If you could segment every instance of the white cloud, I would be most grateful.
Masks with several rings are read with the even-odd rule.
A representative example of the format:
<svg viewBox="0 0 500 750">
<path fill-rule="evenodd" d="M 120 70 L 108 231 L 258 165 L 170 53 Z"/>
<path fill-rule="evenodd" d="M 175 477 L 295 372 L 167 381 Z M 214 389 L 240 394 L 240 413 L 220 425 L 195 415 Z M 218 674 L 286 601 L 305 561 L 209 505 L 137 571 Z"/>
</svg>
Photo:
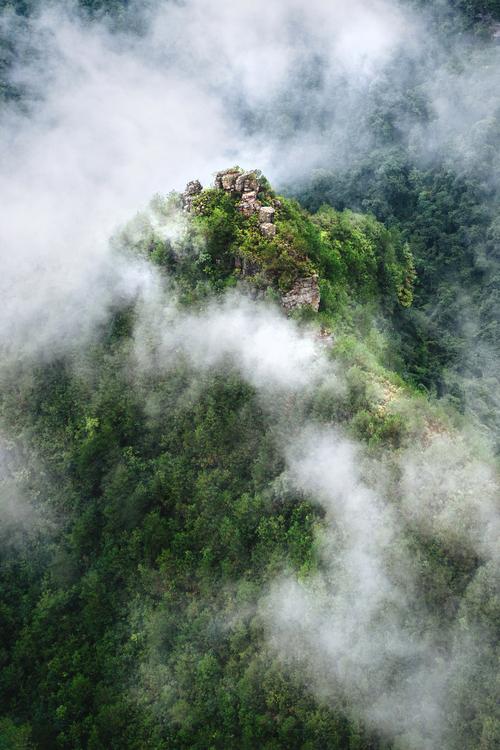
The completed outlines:
<svg viewBox="0 0 500 750">
<path fill-rule="evenodd" d="M 327 371 L 327 361 L 324 351 L 307 330 L 301 330 L 276 309 L 263 303 L 256 303 L 233 292 L 219 302 L 211 302 L 199 312 L 182 312 L 174 305 L 166 307 L 151 300 L 145 300 L 140 316 L 140 322 L 135 334 L 135 351 L 138 364 L 146 368 L 153 366 L 165 370 L 176 366 L 181 358 L 186 359 L 193 368 L 204 370 L 229 365 L 237 368 L 248 382 L 260 389 L 300 389 L 317 382 L 329 372 L 330 377 L 334 377 L 332 366 Z"/>
<path fill-rule="evenodd" d="M 491 593 L 491 576 L 498 576 L 498 562 L 488 561 L 493 539 L 491 524 L 499 524 L 499 509 L 480 491 L 498 494 L 499 489 L 490 470 L 463 450 L 457 458 L 457 446 L 435 445 L 419 459 L 410 460 L 410 451 L 402 456 L 401 505 L 389 500 L 368 484 L 365 475 L 376 476 L 376 466 L 370 466 L 361 449 L 333 430 L 319 430 L 309 427 L 291 447 L 288 456 L 288 476 L 297 489 L 326 509 L 326 522 L 319 543 L 321 561 L 320 572 L 302 583 L 290 577 L 274 583 L 268 596 L 263 599 L 262 612 L 268 628 L 268 639 L 285 663 L 301 663 L 305 681 L 320 699 L 347 706 L 347 710 L 383 735 L 396 739 L 398 747 L 433 750 L 451 746 L 460 709 L 459 685 L 470 685 L 479 664 L 485 687 L 479 702 L 489 690 L 487 683 L 493 678 L 492 663 L 495 639 L 478 616 L 476 601 Z M 416 514 L 426 521 L 428 534 L 448 547 L 450 538 L 463 533 L 463 516 L 470 513 L 474 532 L 465 536 L 483 562 L 462 597 L 460 609 L 451 615 L 426 602 L 420 557 L 408 545 L 408 532 Z M 431 485 L 439 490 L 441 506 L 437 512 L 430 507 Z"/>
<path fill-rule="evenodd" d="M 118 225 L 127 220 L 152 194 L 182 188 L 187 180 L 197 176 L 207 183 L 215 170 L 234 162 L 266 169 L 271 177 L 287 171 L 285 152 L 273 153 L 267 126 L 250 136 L 242 112 L 264 108 L 269 116 L 281 116 L 274 104 L 290 90 L 290 80 L 320 54 L 329 70 L 338 69 L 351 80 L 363 76 L 372 77 L 407 33 L 404 17 L 394 4 L 381 0 L 375 4 L 360 1 L 328 4 L 315 1 L 306 8 L 299 2 L 235 4 L 194 0 L 185 4 L 161 3 L 144 16 L 143 34 L 112 30 L 103 22 L 87 22 L 56 3 L 27 22 L 27 27 L 16 25 L 8 14 L 3 16 L 20 59 L 11 76 L 29 94 L 21 109 L 15 103 L 5 104 L 0 123 L 0 140 L 7 145 L 0 169 L 1 294 L 5 305 L 0 328 L 0 346 L 11 350 L 21 346 L 41 351 L 92 328 L 116 295 L 133 294 L 146 270 L 123 263 L 110 254 L 108 239 Z M 307 135 L 289 153 L 289 166 L 309 150 Z"/>
</svg>

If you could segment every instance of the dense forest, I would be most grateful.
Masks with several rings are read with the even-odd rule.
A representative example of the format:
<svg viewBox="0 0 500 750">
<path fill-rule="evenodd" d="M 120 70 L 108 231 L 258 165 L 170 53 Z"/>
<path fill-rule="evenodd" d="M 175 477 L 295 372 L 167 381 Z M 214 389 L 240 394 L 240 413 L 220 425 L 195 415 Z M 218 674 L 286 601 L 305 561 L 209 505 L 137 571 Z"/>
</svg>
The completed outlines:
<svg viewBox="0 0 500 750">
<path fill-rule="evenodd" d="M 212 27 L 200 3 L 80 2 L 67 11 L 33 2 L 2 2 L 0 130 L 6 157 L 0 172 L 4 314 L 0 329 L 0 750 L 109 749 L 493 750 L 500 743 L 499 674 L 500 219 L 498 82 L 500 2 L 381 2 L 382 25 L 376 45 L 370 36 L 375 23 L 363 0 L 346 5 L 317 38 L 317 3 L 290 72 L 263 38 L 261 6 L 243 22 L 229 3 Z M 346 51 L 334 34 L 350 14 L 357 14 L 356 44 L 365 44 L 376 63 L 351 59 L 351 26 Z M 400 15 L 415 31 L 388 56 L 383 53 L 387 23 L 399 29 Z M 232 32 L 248 32 L 250 49 L 240 69 Z M 278 3 L 272 32 L 302 8 Z M 175 82 L 155 76 L 158 65 L 175 66 Z M 258 153 L 263 161 L 213 171 Z M 166 140 L 172 165 L 155 165 Z M 330 42 L 342 64 L 326 67 Z M 239 89 L 233 90 L 229 59 L 239 75 Z M 359 30 L 367 13 L 369 37 Z"/>
</svg>

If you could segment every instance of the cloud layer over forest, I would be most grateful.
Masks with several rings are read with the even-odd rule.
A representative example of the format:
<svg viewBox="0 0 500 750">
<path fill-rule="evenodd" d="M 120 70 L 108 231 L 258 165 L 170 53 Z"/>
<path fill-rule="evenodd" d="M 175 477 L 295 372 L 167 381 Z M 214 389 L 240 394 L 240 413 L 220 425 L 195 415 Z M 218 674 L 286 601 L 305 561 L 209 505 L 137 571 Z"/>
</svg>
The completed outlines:
<svg viewBox="0 0 500 750">
<path fill-rule="evenodd" d="M 9 73 L 11 87 L 20 94 L 6 99 L 0 118 L 0 136 L 4 150 L 0 168 L 0 292 L 3 308 L 0 323 L 0 352 L 5 364 L 25 355 L 48 360 L 90 338 L 113 306 L 137 300 L 130 378 L 152 372 L 163 377 L 181 361 L 197 374 L 231 365 L 270 409 L 273 393 L 295 397 L 299 415 L 313 385 L 326 382 L 340 393 L 345 386 L 336 366 L 309 333 L 267 305 L 232 294 L 197 311 L 181 311 L 172 288 L 144 259 L 131 257 L 116 233 L 155 194 L 181 188 L 192 177 L 209 184 L 216 170 L 235 163 L 262 169 L 272 182 L 290 184 L 318 166 L 344 170 L 381 142 L 376 135 L 379 107 L 394 109 L 394 125 L 419 163 L 450 159 L 458 171 L 472 170 L 479 156 L 492 155 L 485 179 L 495 191 L 499 154 L 494 119 L 500 87 L 499 48 L 453 68 L 459 45 L 446 48 L 425 15 L 391 0 L 236 2 L 195 0 L 130 7 L 119 24 L 104 19 L 91 20 L 57 3 L 24 21 L 5 10 L 1 23 L 18 53 Z M 420 446 L 403 444 L 385 464 L 334 426 L 318 426 L 310 416 L 302 422 L 279 412 L 276 418 L 286 470 L 280 479 L 323 510 L 325 523 L 317 530 L 318 570 L 306 580 L 285 573 L 257 596 L 268 645 L 286 665 L 300 663 L 306 683 L 317 698 L 333 705 L 347 701 L 356 718 L 413 750 L 455 747 L 454 730 L 446 717 L 460 715 L 462 685 L 473 686 L 479 667 L 489 680 L 478 687 L 478 700 L 490 701 L 495 644 L 481 602 L 494 599 L 498 577 L 499 489 L 490 454 L 482 457 L 472 434 L 442 431 Z M 414 539 L 445 548 L 450 557 L 464 555 L 475 561 L 475 571 L 464 590 L 447 600 L 448 610 L 437 613 L 426 597 L 423 562 Z M 12 471 L 9 451 L 0 442 L 0 469 L 6 479 L 0 490 L 0 521 L 29 527 L 32 505 L 8 479 Z M 413 106 L 429 108 L 426 122 L 399 108 L 399 95 L 415 77 L 423 87 Z M 161 234 L 183 235 L 183 220 L 176 225 L 155 227 Z M 428 81 L 427 58 L 437 68 Z"/>
<path fill-rule="evenodd" d="M 426 26 L 426 18 L 388 0 L 326 3 L 277 2 L 240 5 L 194 0 L 187 4 L 159 3 L 145 9 L 132 6 L 121 29 L 106 21 L 90 20 L 56 3 L 25 21 L 4 10 L 1 26 L 17 53 L 9 72 L 10 83 L 22 96 L 4 102 L 0 125 L 4 153 L 0 173 L 3 314 L 0 335 L 2 347 L 45 349 L 92 327 L 113 299 L 133 296 L 145 280 L 146 270 L 110 257 L 108 237 L 155 193 L 181 188 L 188 179 L 199 176 L 206 184 L 215 170 L 233 162 L 261 168 L 272 181 L 289 181 L 317 165 L 343 168 L 371 146 L 378 105 L 394 106 L 397 124 L 426 159 L 449 140 L 465 142 L 468 158 L 487 143 L 488 118 L 496 105 L 497 66 L 449 71 L 447 53 L 439 53 L 439 36 Z M 439 67 L 433 85 L 425 84 L 434 106 L 425 132 L 397 109 L 398 95 L 431 52 Z M 465 93 L 481 86 L 484 94 L 471 100 Z"/>
</svg>

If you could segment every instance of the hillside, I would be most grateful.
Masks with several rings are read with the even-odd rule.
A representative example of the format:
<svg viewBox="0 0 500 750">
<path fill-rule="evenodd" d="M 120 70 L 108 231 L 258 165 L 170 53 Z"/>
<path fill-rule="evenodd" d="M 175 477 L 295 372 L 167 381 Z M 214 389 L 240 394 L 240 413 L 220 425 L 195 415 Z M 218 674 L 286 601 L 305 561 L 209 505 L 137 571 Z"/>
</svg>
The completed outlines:
<svg viewBox="0 0 500 750">
<path fill-rule="evenodd" d="M 500 737 L 494 686 L 498 638 L 498 472 L 488 443 L 468 418 L 403 376 L 392 321 L 411 308 L 417 276 L 406 232 L 385 226 L 372 216 L 323 205 L 311 214 L 296 201 L 276 193 L 261 172 L 232 168 L 217 173 L 213 188 L 191 181 L 184 192 L 157 197 L 113 237 L 115 262 L 139 267 L 148 280 L 134 296 L 114 299 L 92 335 L 46 357 L 10 359 L 3 365 L 0 397 L 2 485 L 1 548 L 0 747 L 80 749 L 302 748 L 494 750 Z"/>
</svg>

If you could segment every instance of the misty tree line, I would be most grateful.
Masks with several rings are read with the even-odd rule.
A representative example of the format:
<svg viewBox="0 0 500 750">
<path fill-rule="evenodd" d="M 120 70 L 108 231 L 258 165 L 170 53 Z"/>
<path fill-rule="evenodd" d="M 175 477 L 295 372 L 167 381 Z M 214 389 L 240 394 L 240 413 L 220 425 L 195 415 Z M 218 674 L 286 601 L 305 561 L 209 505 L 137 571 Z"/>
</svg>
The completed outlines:
<svg viewBox="0 0 500 750">
<path fill-rule="evenodd" d="M 447 13 L 451 17 L 458 11 L 469 24 L 483 20 L 487 21 L 491 18 L 498 18 L 500 14 L 500 4 L 498 0 L 450 0 L 434 3 L 429 0 L 407 0 L 408 3 L 418 6 L 434 6 L 435 12 L 443 14 Z M 130 0 L 77 0 L 80 6 L 92 13 L 115 13 L 121 9 L 131 5 Z M 39 0 L 1 0 L 0 8 L 14 8 L 19 14 L 28 14 L 37 8 Z"/>
<path fill-rule="evenodd" d="M 499 140 L 499 111 L 494 107 L 480 124 L 484 131 L 480 143 L 472 145 L 461 139 L 450 148 L 450 143 L 443 142 L 439 151 L 423 154 L 413 138 L 420 128 L 431 138 L 435 114 L 424 88 L 432 76 L 431 67 L 422 60 L 421 68 L 410 65 L 401 72 L 398 61 L 386 81 L 374 87 L 365 117 L 371 138 L 369 146 L 361 150 L 348 168 L 329 169 L 328 165 L 290 188 L 304 205 L 314 212 L 324 203 L 341 210 L 347 207 L 372 214 L 387 227 L 397 231 L 412 250 L 417 274 L 413 304 L 409 309 L 396 308 L 392 321 L 398 341 L 397 350 L 402 359 L 398 369 L 404 377 L 432 392 L 450 399 L 461 409 L 472 409 L 497 441 L 499 430 L 495 395 L 500 387 L 497 376 L 499 352 L 500 284 L 498 249 L 500 198 L 495 161 Z M 492 61 L 491 50 L 477 55 L 474 41 L 464 37 L 464 46 L 443 51 L 448 66 L 476 68 L 478 75 Z M 440 49 L 433 51 L 431 59 L 439 66 Z M 497 13 L 496 5 L 483 6 L 479 10 Z M 470 15 L 478 9 L 474 4 L 467 4 L 465 9 Z"/>
</svg>

